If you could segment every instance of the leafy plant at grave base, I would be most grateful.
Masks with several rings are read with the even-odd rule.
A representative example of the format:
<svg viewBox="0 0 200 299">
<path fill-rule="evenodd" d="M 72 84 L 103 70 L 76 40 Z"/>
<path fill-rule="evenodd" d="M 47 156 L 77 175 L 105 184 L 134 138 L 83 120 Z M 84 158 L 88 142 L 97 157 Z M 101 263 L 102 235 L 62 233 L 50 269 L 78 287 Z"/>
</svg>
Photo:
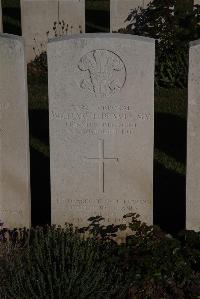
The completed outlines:
<svg viewBox="0 0 200 299">
<path fill-rule="evenodd" d="M 119 298 L 126 299 L 158 299 L 163 298 L 167 299 L 176 298 L 198 299 L 200 295 L 200 233 L 190 232 L 183 232 L 175 237 L 166 234 L 157 227 L 149 226 L 139 220 L 139 214 L 129 214 L 124 216 L 129 224 L 123 225 L 101 225 L 103 218 L 99 216 L 90 218 L 90 222 L 88 226 L 81 229 L 75 229 L 69 224 L 65 228 L 55 227 L 38 228 L 29 230 L 8 231 L 0 243 L 5 245 L 5 254 L 0 256 L 0 298 L 4 299 L 17 298 L 31 298 L 83 298 L 94 299 L 98 298 L 115 299 Z M 128 227 L 132 234 L 126 238 L 125 243 L 117 244 L 114 239 L 119 232 Z"/>
<path fill-rule="evenodd" d="M 85 239 L 70 226 L 67 225 L 65 229 L 53 227 L 39 228 L 30 231 L 28 245 L 25 245 L 21 253 L 20 257 L 4 266 L 6 278 L 2 286 L 2 294 L 9 298 L 24 299 L 31 298 L 53 298 L 57 299 L 62 298 L 81 298 L 98 298 L 120 298 L 124 299 L 128 286 L 126 275 L 120 271 L 119 267 L 107 258 L 109 250 L 109 244 L 100 245 L 96 240 L 91 238 Z"/>
<path fill-rule="evenodd" d="M 128 264 L 132 263 L 134 264 L 134 268 L 138 275 L 137 279 L 133 283 L 132 293 L 138 298 L 197 298 L 200 294 L 200 288 L 199 281 L 200 275 L 199 271 L 194 271 L 184 254 L 181 244 L 179 240 L 169 235 L 167 235 L 157 227 L 148 226 L 137 219 L 133 218 L 131 223 L 129 225 L 135 232 L 135 234 L 127 238 L 127 245 L 129 249 Z"/>
<path fill-rule="evenodd" d="M 83 227 L 79 229 L 78 230 L 79 233 L 84 233 L 89 232 L 93 237 L 94 238 L 104 240 L 108 240 L 112 241 L 114 237 L 116 237 L 118 232 L 121 230 L 125 230 L 126 229 L 126 225 L 113 225 L 115 224 L 105 226 L 99 223 L 105 219 L 101 216 L 97 216 L 95 217 L 91 217 L 88 219 L 89 223 L 89 224 L 87 227 Z"/>
<path fill-rule="evenodd" d="M 149 37 L 156 39 L 156 85 L 164 87 L 187 87 L 188 60 L 188 51 L 189 41 L 190 41 L 200 38 L 200 6 L 195 4 L 194 9 L 183 12 L 178 9 L 178 0 L 153 0 L 148 5 L 146 9 L 142 8 L 133 9 L 127 18 L 127 24 L 126 28 L 119 29 L 119 32 L 134 34 Z"/>
<path fill-rule="evenodd" d="M 132 283 L 132 287 L 130 287 L 130 298 L 150 298 L 154 299 L 159 298 L 164 298 L 168 299 L 175 298 L 179 299 L 186 298 L 198 298 L 200 295 L 200 286 L 199 282 L 200 276 L 200 267 L 194 269 L 188 260 L 186 253 L 185 247 L 183 243 L 169 235 L 167 235 L 157 227 L 153 226 L 149 226 L 139 220 L 139 215 L 135 214 L 128 214 L 123 217 L 127 219 L 132 218 L 128 225 L 115 225 L 104 226 L 99 223 L 104 219 L 98 216 L 90 218 L 90 224 L 86 227 L 81 229 L 80 232 L 89 232 L 94 235 L 96 239 L 111 240 L 117 235 L 119 230 L 125 230 L 127 227 L 132 230 L 133 234 L 127 237 L 125 242 L 118 246 L 111 246 L 110 259 L 121 267 L 122 271 L 126 271 Z M 198 236 L 193 232 L 196 243 L 192 243 L 196 256 L 200 257 L 200 234 Z M 187 253 L 191 252 L 189 246 Z M 186 245 L 190 244 L 189 239 Z"/>
<path fill-rule="evenodd" d="M 15 229 L 11 231 L 3 227 L 3 223 L 0 229 L 0 298 L 3 299 L 7 299 L 7 296 L 4 291 L 4 287 L 6 286 L 7 282 L 7 276 L 8 272 L 12 272 L 12 267 L 14 270 L 14 265 L 16 264 L 19 259 L 20 261 L 21 253 L 27 241 L 28 233 L 29 232 L 25 229 L 21 229 L 17 230 Z"/>
<path fill-rule="evenodd" d="M 181 243 L 182 249 L 184 255 L 191 265 L 192 269 L 195 271 L 199 271 L 200 269 L 200 232 L 188 231 L 184 231 L 180 233 L 179 234 L 177 237 Z"/>
</svg>

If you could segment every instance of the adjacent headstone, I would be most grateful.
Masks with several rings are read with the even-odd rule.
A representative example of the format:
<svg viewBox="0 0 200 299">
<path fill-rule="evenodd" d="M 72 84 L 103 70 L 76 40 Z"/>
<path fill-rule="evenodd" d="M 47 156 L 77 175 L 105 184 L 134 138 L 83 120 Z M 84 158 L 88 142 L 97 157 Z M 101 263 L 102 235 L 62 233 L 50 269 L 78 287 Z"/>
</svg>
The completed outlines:
<svg viewBox="0 0 200 299">
<path fill-rule="evenodd" d="M 120 223 L 124 214 L 135 212 L 140 214 L 143 220 L 151 224 L 153 216 L 153 157 L 154 71 L 155 53 L 154 40 L 131 35 L 117 34 L 87 34 L 61 39 L 51 40 L 48 46 L 50 136 L 52 216 L 52 223 L 63 225 L 66 222 L 71 222 L 76 225 L 81 226 L 86 224 L 89 217 L 98 215 L 102 215 L 108 223 Z"/>
<path fill-rule="evenodd" d="M 37 54 L 38 55 L 44 51 L 46 51 L 46 46 L 48 39 L 56 36 L 57 35 L 69 35 L 77 33 L 85 32 L 85 0 L 21 0 L 21 9 L 22 31 L 22 35 L 25 39 L 27 61 L 29 62 L 35 58 Z"/>
<path fill-rule="evenodd" d="M 200 120 L 199 116 L 200 112 L 200 61 L 200 40 L 191 43 L 189 58 L 189 73 L 188 96 L 188 120 L 187 143 L 187 180 L 186 203 L 186 228 L 194 230 L 200 230 L 200 185 L 199 181 L 200 177 Z"/>
<path fill-rule="evenodd" d="M 110 31 L 112 32 L 116 32 L 120 29 L 127 28 L 125 27 L 129 24 L 126 21 L 127 18 L 131 11 L 131 10 L 135 9 L 139 7 L 145 8 L 150 1 L 151 0 L 110 0 Z"/>
<path fill-rule="evenodd" d="M 85 0 L 60 0 L 59 3 L 59 20 L 65 22 L 67 28 L 66 29 L 68 28 L 67 33 L 69 35 L 80 33 L 84 33 L 85 31 Z"/>
<path fill-rule="evenodd" d="M 0 1 L 0 33 L 3 32 L 3 28 L 2 15 L 2 7 L 1 0 Z"/>
<path fill-rule="evenodd" d="M 4 224 L 8 228 L 30 226 L 30 206 L 29 159 L 28 107 L 27 87 L 25 63 L 24 50 L 24 44 L 22 38 L 11 35 L 1 34 L 0 37 L 0 219 Z"/>
</svg>

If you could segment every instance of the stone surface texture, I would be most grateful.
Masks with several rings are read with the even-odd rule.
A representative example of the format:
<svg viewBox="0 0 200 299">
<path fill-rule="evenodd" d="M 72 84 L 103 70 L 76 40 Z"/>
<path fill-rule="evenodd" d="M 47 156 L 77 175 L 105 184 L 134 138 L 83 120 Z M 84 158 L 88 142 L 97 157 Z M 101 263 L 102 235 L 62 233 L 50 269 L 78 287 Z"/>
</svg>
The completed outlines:
<svg viewBox="0 0 200 299">
<path fill-rule="evenodd" d="M 27 88 L 26 73 L 24 51 L 24 44 L 22 38 L 1 33 L 0 38 L 0 220 L 3 221 L 5 227 L 13 228 L 14 227 L 30 227 L 30 183 L 29 179 L 30 175 L 29 146 L 28 113 L 28 105 Z"/>
<path fill-rule="evenodd" d="M 46 51 L 46 45 L 49 38 L 55 37 L 56 34 L 61 35 L 65 34 L 69 35 L 73 34 L 80 33 L 80 31 L 84 32 L 85 28 L 85 0 L 21 0 L 21 9 L 22 31 L 22 35 L 25 39 L 27 60 L 28 62 L 35 58 L 35 56 L 40 54 L 42 51 Z"/>
<path fill-rule="evenodd" d="M 192 42 L 190 47 L 189 70 L 188 98 L 188 118 L 187 141 L 187 175 L 186 208 L 186 225 L 187 229 L 200 230 L 200 180 L 200 117 L 199 119 L 200 111 L 200 40 Z"/>
<path fill-rule="evenodd" d="M 125 22 L 128 16 L 132 9 L 135 9 L 139 7 L 145 8 L 150 1 L 151 0 L 110 0 L 110 31 L 113 32 L 117 31 L 122 28 L 126 28 L 126 27 L 129 23 L 130 22 Z"/>
<path fill-rule="evenodd" d="M 154 75 L 155 49 L 154 40 L 135 36 L 120 34 L 88 34 L 61 39 L 51 40 L 48 46 L 49 86 L 50 142 L 51 169 L 52 223 L 63 225 L 66 222 L 71 222 L 77 226 L 87 225 L 87 219 L 92 216 L 102 215 L 108 223 L 121 223 L 123 215 L 132 212 L 137 212 L 148 223 L 152 223 L 153 213 L 153 147 L 154 83 Z"/>
</svg>

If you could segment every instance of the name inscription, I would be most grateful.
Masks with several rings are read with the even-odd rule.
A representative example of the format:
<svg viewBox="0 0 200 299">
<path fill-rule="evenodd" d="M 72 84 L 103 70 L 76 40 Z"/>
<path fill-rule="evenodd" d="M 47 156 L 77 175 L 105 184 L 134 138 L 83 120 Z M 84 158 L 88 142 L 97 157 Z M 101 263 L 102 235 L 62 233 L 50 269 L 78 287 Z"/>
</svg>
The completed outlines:
<svg viewBox="0 0 200 299">
<path fill-rule="evenodd" d="M 106 222 L 111 223 L 123 223 L 124 221 L 123 216 L 129 213 L 136 212 L 136 208 L 137 204 L 144 205 L 149 204 L 148 200 L 142 199 L 124 200 L 114 199 L 111 203 L 109 198 L 106 199 L 98 198 L 96 200 L 88 198 L 77 199 L 65 198 L 57 198 L 56 200 L 57 204 L 62 206 L 63 211 L 67 211 L 64 217 L 69 218 L 73 221 L 80 223 L 87 219 L 80 217 L 84 211 L 88 218 L 94 216 L 102 216 Z M 109 208 L 109 206 L 112 211 L 113 202 L 117 208 L 116 208 L 114 215 L 112 212 L 112 217 L 107 217 Z M 118 217 L 121 215 L 121 218 Z"/>
<path fill-rule="evenodd" d="M 10 104 L 8 103 L 0 103 L 0 111 L 2 111 L 7 110 L 10 106 Z"/>
<path fill-rule="evenodd" d="M 6 216 L 12 215 L 13 216 L 18 216 L 22 217 L 23 215 L 23 211 L 21 210 L 3 209 L 0 209 L 0 220 L 4 220 L 2 219 Z"/>
<path fill-rule="evenodd" d="M 63 121 L 66 129 L 70 134 L 91 135 L 96 135 L 100 134 L 107 135 L 130 135 L 134 134 L 138 124 L 138 122 L 151 120 L 151 114 L 146 112 L 136 113 L 133 106 L 125 105 L 100 105 L 96 107 L 95 111 L 87 105 L 71 105 L 66 112 L 64 111 L 62 112 L 54 110 L 50 111 L 50 120 L 56 120 Z"/>
</svg>

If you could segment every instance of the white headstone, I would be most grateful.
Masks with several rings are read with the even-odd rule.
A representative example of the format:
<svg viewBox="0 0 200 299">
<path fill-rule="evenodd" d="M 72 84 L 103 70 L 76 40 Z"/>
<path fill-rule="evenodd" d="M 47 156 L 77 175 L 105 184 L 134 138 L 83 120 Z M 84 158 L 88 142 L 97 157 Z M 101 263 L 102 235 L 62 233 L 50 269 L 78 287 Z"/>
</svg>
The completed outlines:
<svg viewBox="0 0 200 299">
<path fill-rule="evenodd" d="M 60 0 L 59 3 L 59 18 L 60 20 L 64 20 L 67 25 L 68 23 L 68 35 L 70 35 L 80 33 L 84 33 L 85 31 L 85 0 Z"/>
<path fill-rule="evenodd" d="M 1 34 L 0 37 L 0 218 L 6 227 L 26 227 L 30 226 L 30 206 L 29 159 L 28 107 L 27 86 L 24 50 L 24 44 L 22 38 L 11 35 Z"/>
<path fill-rule="evenodd" d="M 2 15 L 2 7 L 1 0 L 0 1 L 0 33 L 3 32 L 3 28 Z"/>
<path fill-rule="evenodd" d="M 48 45 L 50 125 L 50 134 L 52 217 L 52 223 L 62 224 L 68 221 L 81 226 L 86 224 L 89 217 L 101 215 L 105 218 L 107 223 L 121 223 L 123 215 L 132 212 L 139 213 L 145 222 L 152 223 L 153 211 L 153 136 L 154 92 L 154 40 L 123 34 L 86 34 L 62 39 L 52 40 Z"/>
<path fill-rule="evenodd" d="M 43 51 L 46 51 L 46 45 L 49 38 L 55 37 L 55 35 L 67 34 L 68 35 L 83 32 L 85 31 L 85 0 L 21 0 L 21 9 L 22 35 L 25 39 L 27 61 L 29 62 L 33 59 Z"/>
<path fill-rule="evenodd" d="M 127 18 L 131 11 L 131 10 L 135 9 L 139 7 L 145 8 L 150 1 L 151 0 L 110 0 L 110 31 L 112 32 L 116 31 L 116 33 L 119 29 L 126 28 L 126 26 L 130 23 L 126 22 L 125 22 Z"/>
<path fill-rule="evenodd" d="M 187 142 L 187 175 L 186 208 L 186 228 L 194 230 L 200 230 L 200 185 L 199 181 L 200 177 L 200 117 L 199 119 L 200 111 L 200 40 L 191 43 L 189 58 L 189 73 L 188 96 L 188 119 Z"/>
</svg>

